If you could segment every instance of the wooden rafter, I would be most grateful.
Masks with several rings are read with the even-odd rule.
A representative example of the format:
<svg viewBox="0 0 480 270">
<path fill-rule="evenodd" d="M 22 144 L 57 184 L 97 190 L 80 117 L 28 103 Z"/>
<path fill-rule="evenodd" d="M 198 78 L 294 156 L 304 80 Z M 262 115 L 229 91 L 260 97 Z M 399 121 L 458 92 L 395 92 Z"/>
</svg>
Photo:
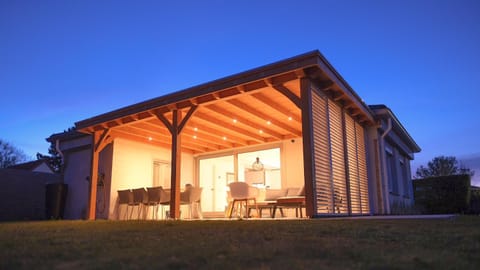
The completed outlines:
<svg viewBox="0 0 480 270">
<path fill-rule="evenodd" d="M 282 85 L 272 85 L 272 87 L 281 93 L 285 96 L 299 108 L 301 108 L 301 102 L 300 97 L 299 97 L 292 92 L 291 90 L 286 87 Z"/>
<path fill-rule="evenodd" d="M 289 117 L 291 117 L 293 121 L 301 122 L 301 117 L 296 114 L 298 113 L 293 113 L 288 109 L 284 107 L 277 104 L 272 103 L 272 102 L 269 97 L 268 97 L 262 93 L 256 93 L 251 95 L 266 106 L 270 107 L 272 109 L 277 111 L 281 113 L 288 118 Z"/>
<path fill-rule="evenodd" d="M 250 127 L 258 131 L 260 129 L 266 134 L 274 137 L 278 139 L 283 139 L 283 135 L 267 127 L 264 123 L 260 124 L 251 120 L 247 117 L 243 115 L 235 114 L 225 109 L 221 106 L 212 104 L 206 107 L 212 111 L 212 112 L 226 116 L 232 119 L 236 119 L 237 120 L 241 123 Z M 264 141 L 263 137 L 256 135 L 256 136 L 259 140 Z M 252 134 L 247 131 L 242 131 L 246 133 L 243 134 Z"/>
<path fill-rule="evenodd" d="M 247 104 L 238 100 L 229 100 L 228 102 L 233 105 L 244 110 L 249 113 L 255 116 L 262 118 L 266 121 L 270 121 L 272 125 L 274 125 L 297 136 L 301 136 L 301 131 L 298 130 L 278 120 L 274 119 L 273 119 L 268 115 L 261 111 L 255 108 L 254 108 Z"/>
</svg>

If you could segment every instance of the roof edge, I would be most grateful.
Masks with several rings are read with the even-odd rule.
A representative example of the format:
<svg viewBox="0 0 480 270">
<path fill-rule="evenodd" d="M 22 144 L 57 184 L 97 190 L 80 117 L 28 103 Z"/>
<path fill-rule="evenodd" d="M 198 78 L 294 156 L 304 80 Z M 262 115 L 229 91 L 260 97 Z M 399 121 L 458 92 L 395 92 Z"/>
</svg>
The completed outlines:
<svg viewBox="0 0 480 270">
<path fill-rule="evenodd" d="M 75 123 L 76 128 L 80 129 L 110 120 L 109 116 L 114 114 L 117 115 L 119 114 L 128 115 L 150 110 L 161 106 L 191 98 L 193 92 L 196 96 L 205 95 L 220 90 L 263 78 L 297 69 L 316 65 L 318 59 L 324 58 L 322 54 L 317 49 L 309 52 L 278 61 L 231 75 L 218 79 L 167 94 L 108 112 L 76 122 Z M 302 64 L 293 64 L 296 62 L 307 62 Z"/>
<path fill-rule="evenodd" d="M 401 123 L 400 121 L 389 107 L 383 104 L 377 104 L 373 105 L 369 105 L 370 109 L 373 111 L 375 116 L 379 116 L 382 114 L 388 114 L 399 128 L 402 133 L 403 136 L 407 139 L 409 144 L 412 148 L 413 152 L 416 153 L 420 152 L 421 150 L 420 146 L 419 146 Z"/>
</svg>

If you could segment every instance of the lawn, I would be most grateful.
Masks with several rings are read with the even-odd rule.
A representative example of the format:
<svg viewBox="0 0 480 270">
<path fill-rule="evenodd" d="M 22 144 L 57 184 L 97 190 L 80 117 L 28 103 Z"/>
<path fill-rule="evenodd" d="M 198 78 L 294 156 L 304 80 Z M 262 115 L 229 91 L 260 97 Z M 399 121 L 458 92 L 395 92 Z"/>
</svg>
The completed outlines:
<svg viewBox="0 0 480 270">
<path fill-rule="evenodd" d="M 387 220 L 318 220 L 220 221 L 56 221 L 0 223 L 0 269 L 431 269 L 480 269 L 480 216 L 460 216 L 451 219 Z"/>
</svg>

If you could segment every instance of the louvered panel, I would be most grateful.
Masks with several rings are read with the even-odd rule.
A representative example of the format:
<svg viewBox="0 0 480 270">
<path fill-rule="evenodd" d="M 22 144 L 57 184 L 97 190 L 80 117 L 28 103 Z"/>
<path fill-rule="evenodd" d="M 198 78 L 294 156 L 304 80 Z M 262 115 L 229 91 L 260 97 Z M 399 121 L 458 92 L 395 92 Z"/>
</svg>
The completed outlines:
<svg viewBox="0 0 480 270">
<path fill-rule="evenodd" d="M 352 214 L 361 214 L 361 204 L 359 176 L 357 160 L 356 140 L 355 129 L 355 122 L 353 118 L 349 115 L 345 113 L 345 121 L 347 148 L 347 157 L 349 177 L 349 184 L 350 196 L 351 208 Z"/>
<path fill-rule="evenodd" d="M 366 154 L 364 128 L 357 123 L 355 126 L 356 128 L 357 153 L 357 157 L 359 172 L 360 188 L 361 204 L 362 214 L 369 214 L 370 212 L 369 204 L 368 189 L 368 177 L 367 173 Z"/>
<path fill-rule="evenodd" d="M 315 176 L 317 208 L 317 213 L 322 214 L 333 213 L 332 190 L 330 179 L 330 158 L 329 151 L 330 153 L 328 135 L 326 100 L 313 91 L 312 92 L 313 135 L 314 136 Z"/>
<path fill-rule="evenodd" d="M 334 203 L 334 212 L 338 214 L 348 214 L 346 179 L 345 168 L 344 145 L 343 135 L 342 112 L 341 107 L 331 100 L 328 100 L 330 135 L 331 152 L 333 189 L 334 189 L 333 195 Z"/>
</svg>

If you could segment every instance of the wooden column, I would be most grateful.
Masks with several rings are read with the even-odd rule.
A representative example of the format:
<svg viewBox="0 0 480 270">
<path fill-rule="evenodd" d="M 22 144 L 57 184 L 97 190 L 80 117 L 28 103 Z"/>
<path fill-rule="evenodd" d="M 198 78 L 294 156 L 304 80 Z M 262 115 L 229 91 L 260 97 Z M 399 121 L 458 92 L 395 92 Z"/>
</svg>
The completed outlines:
<svg viewBox="0 0 480 270">
<path fill-rule="evenodd" d="M 171 133 L 172 137 L 171 162 L 171 187 L 170 210 L 170 218 L 176 219 L 180 218 L 180 193 L 181 171 L 181 138 L 178 123 L 181 118 L 181 112 L 177 110 L 173 110 L 172 128 Z"/>
<path fill-rule="evenodd" d="M 314 191 L 315 186 L 314 183 L 315 178 L 314 155 L 314 146 L 313 127 L 311 82 L 310 82 L 309 78 L 300 78 L 301 98 L 302 129 L 303 149 L 304 177 L 306 206 L 306 217 L 313 217 L 316 213 Z"/>
<path fill-rule="evenodd" d="M 172 145 L 171 148 L 171 187 L 170 210 L 170 218 L 176 219 L 180 219 L 180 193 L 181 171 L 181 132 L 185 126 L 187 122 L 196 110 L 197 106 L 192 106 L 182 120 L 182 112 L 174 108 L 172 112 L 172 123 L 162 114 L 156 114 L 157 118 L 167 127 L 171 134 Z"/>
<path fill-rule="evenodd" d="M 95 131 L 92 135 L 92 147 L 91 166 L 89 186 L 90 191 L 89 195 L 88 220 L 96 220 L 96 207 L 97 191 L 98 175 L 99 155 L 100 151 L 110 142 L 107 139 L 110 130 L 106 128 L 102 133 L 99 131 Z"/>
</svg>

